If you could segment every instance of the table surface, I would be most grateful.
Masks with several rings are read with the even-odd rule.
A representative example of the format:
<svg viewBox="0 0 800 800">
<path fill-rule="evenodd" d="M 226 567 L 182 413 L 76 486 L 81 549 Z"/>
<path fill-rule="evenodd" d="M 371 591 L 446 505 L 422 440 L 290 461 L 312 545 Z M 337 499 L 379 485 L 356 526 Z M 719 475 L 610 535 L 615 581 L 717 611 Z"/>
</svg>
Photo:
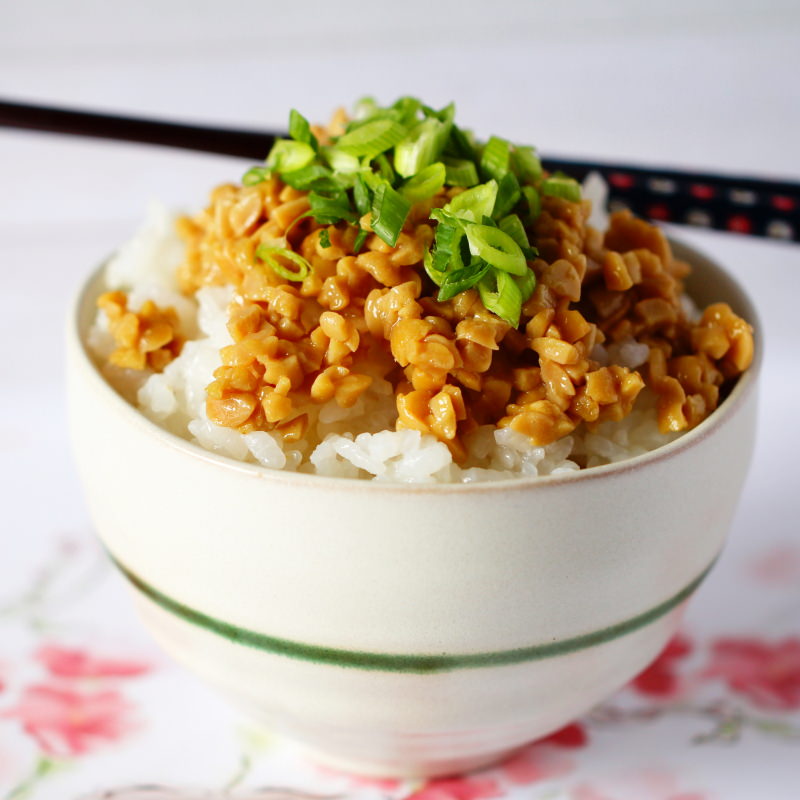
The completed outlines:
<svg viewBox="0 0 800 800">
<path fill-rule="evenodd" d="M 249 726 L 191 676 L 162 656 L 134 616 L 125 588 L 96 544 L 70 453 L 65 422 L 62 330 L 67 302 L 84 275 L 134 230 L 151 196 L 177 207 L 197 208 L 215 183 L 239 177 L 245 165 L 234 159 L 136 146 L 0 131 L 0 255 L 4 369 L 0 373 L 0 479 L 4 511 L 0 557 L 0 798 L 251 798 L 301 794 L 465 800 L 503 796 L 558 800 L 796 800 L 800 793 L 800 493 L 794 458 L 800 439 L 794 416 L 800 391 L 794 308 L 800 284 L 800 246 L 690 229 L 672 231 L 728 266 L 755 298 L 766 344 L 757 447 L 727 550 L 689 607 L 682 637 L 649 672 L 583 719 L 497 768 L 463 778 L 426 784 L 360 780 L 316 767 L 292 746 Z M 292 105 L 316 120 L 368 93 L 388 102 L 401 94 L 421 94 L 434 106 L 456 99 L 461 119 L 483 137 L 493 133 L 536 144 L 544 153 L 800 178 L 800 108 L 796 78 L 800 71 L 800 9 L 796 2 L 626 2 L 547 4 L 499 2 L 487 7 L 451 2 L 273 4 L 237 1 L 210 7 L 189 1 L 110 4 L 81 0 L 67 4 L 34 2 L 7 7 L 0 30 L 0 96 L 215 123 L 282 128 Z"/>
</svg>

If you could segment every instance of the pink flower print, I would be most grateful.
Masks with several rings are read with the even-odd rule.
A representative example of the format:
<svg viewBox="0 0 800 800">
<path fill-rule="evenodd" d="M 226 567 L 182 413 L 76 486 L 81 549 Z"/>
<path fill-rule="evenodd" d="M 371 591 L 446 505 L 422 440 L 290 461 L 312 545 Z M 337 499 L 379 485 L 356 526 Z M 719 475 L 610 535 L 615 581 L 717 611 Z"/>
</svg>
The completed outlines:
<svg viewBox="0 0 800 800">
<path fill-rule="evenodd" d="M 2 713 L 2 716 L 19 719 L 25 731 L 34 738 L 45 754 L 58 757 L 82 755 L 91 751 L 98 745 L 118 740 L 134 728 L 129 716 L 132 707 L 118 692 L 109 691 L 85 693 L 35 684 L 25 690 L 18 706 Z"/>
<path fill-rule="evenodd" d="M 682 634 L 678 634 L 669 642 L 661 653 L 647 668 L 631 681 L 630 686 L 636 691 L 642 694 L 665 699 L 672 699 L 681 694 L 685 686 L 679 675 L 677 667 L 680 661 L 690 655 L 693 650 L 693 646 L 690 640 Z"/>
<path fill-rule="evenodd" d="M 462 778 L 435 779 L 428 782 L 420 789 L 406 798 L 406 800 L 481 800 L 500 797 L 504 794 L 498 782 L 491 779 L 476 777 L 460 777 Z"/>
<path fill-rule="evenodd" d="M 800 581 L 800 546 L 788 542 L 775 545 L 754 560 L 750 565 L 750 571 L 754 578 L 765 584 L 780 585 L 789 587 L 794 586 Z"/>
<path fill-rule="evenodd" d="M 151 667 L 143 662 L 131 659 L 109 658 L 97 656 L 76 648 L 68 648 L 55 645 L 44 645 L 36 652 L 35 657 L 53 676 L 61 678 L 115 678 L 140 676 L 148 672 Z"/>
<path fill-rule="evenodd" d="M 574 787 L 569 794 L 570 800 L 615 800 L 607 794 L 589 784 L 582 783 Z"/>
<path fill-rule="evenodd" d="M 645 769 L 629 773 L 606 777 L 596 782 L 582 782 L 572 788 L 569 796 L 571 800 L 712 800 L 705 793 L 692 791 L 683 791 L 680 786 L 681 781 L 679 773 L 654 769 Z"/>
<path fill-rule="evenodd" d="M 704 677 L 721 678 L 732 691 L 744 695 L 757 707 L 772 710 L 789 710 L 800 709 L 800 638 L 790 637 L 772 644 L 755 638 L 722 638 L 714 642 L 712 648 L 711 662 L 704 672 Z"/>
<path fill-rule="evenodd" d="M 588 743 L 588 735 L 585 728 L 579 723 L 572 723 L 558 730 L 537 742 L 540 744 L 549 744 L 560 747 L 572 749 L 585 747 Z"/>
<path fill-rule="evenodd" d="M 354 788 L 371 788 L 389 792 L 395 791 L 400 787 L 401 783 L 400 779 L 390 778 L 385 778 L 370 776 L 364 776 L 346 772 L 324 765 L 315 764 L 315 769 L 322 775 L 330 778 L 347 780 Z"/>
<path fill-rule="evenodd" d="M 546 744 L 547 740 L 543 740 L 529 745 L 512 756 L 500 765 L 500 769 L 505 778 L 510 782 L 517 785 L 528 785 L 561 777 L 570 773 L 575 769 L 574 759 L 555 748 Z"/>
<path fill-rule="evenodd" d="M 633 800 L 634 796 L 629 794 L 617 795 L 611 795 L 593 786 L 584 783 L 578 785 L 572 789 L 569 796 L 571 800 Z M 668 795 L 658 794 L 653 794 L 647 795 L 647 800 L 711 800 L 708 796 L 704 794 L 695 792 L 679 792 L 681 793 Z M 638 795 L 639 800 L 642 795 Z"/>
</svg>

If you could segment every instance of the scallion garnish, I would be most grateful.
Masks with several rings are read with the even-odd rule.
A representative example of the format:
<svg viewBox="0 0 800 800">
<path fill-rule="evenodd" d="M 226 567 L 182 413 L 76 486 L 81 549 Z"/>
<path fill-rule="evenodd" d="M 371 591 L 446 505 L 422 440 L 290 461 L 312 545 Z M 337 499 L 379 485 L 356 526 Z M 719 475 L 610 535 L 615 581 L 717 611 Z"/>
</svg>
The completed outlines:
<svg viewBox="0 0 800 800">
<path fill-rule="evenodd" d="M 479 294 L 485 307 L 515 328 L 519 325 L 523 300 L 520 288 L 511 274 L 500 270 L 491 270 L 478 284 Z"/>
<path fill-rule="evenodd" d="M 327 186 L 334 186 L 332 179 L 333 174 L 331 170 L 321 165 L 312 163 L 300 169 L 281 173 L 281 178 L 284 183 L 299 190 L 307 190 L 311 188 L 318 188 L 316 185 L 323 179 L 328 181 Z"/>
<path fill-rule="evenodd" d="M 507 172 L 499 182 L 495 204 L 492 215 L 496 217 L 501 217 L 509 213 L 516 205 L 519 201 L 521 195 L 519 181 L 512 172 Z"/>
<path fill-rule="evenodd" d="M 255 254 L 256 258 L 262 261 L 279 276 L 289 281 L 300 282 L 306 278 L 311 270 L 311 265 L 307 260 L 297 253 L 287 248 L 271 247 L 261 244 L 256 250 Z M 288 268 L 277 259 L 283 259 L 290 262 L 296 266 L 295 270 Z"/>
<path fill-rule="evenodd" d="M 359 158 L 351 155 L 340 150 L 334 146 L 326 146 L 321 148 L 320 153 L 331 169 L 339 176 L 357 173 L 361 168 L 361 162 Z"/>
<path fill-rule="evenodd" d="M 382 180 L 375 191 L 372 201 L 372 214 L 371 225 L 373 230 L 379 238 L 392 247 L 396 245 L 399 234 L 404 224 L 411 206 L 410 202 L 392 188 L 388 181 Z"/>
<path fill-rule="evenodd" d="M 523 186 L 521 192 L 527 204 L 527 211 L 526 220 L 529 225 L 533 223 L 538 217 L 541 212 L 541 199 L 536 189 L 531 186 Z"/>
<path fill-rule="evenodd" d="M 515 214 L 511 214 L 499 221 L 499 227 L 513 239 L 520 247 L 527 261 L 537 257 L 539 253 L 537 249 L 530 246 L 527 233 L 519 216 Z"/>
<path fill-rule="evenodd" d="M 252 167 L 243 175 L 242 180 L 243 185 L 248 186 L 256 185 L 268 179 L 272 171 L 266 167 Z"/>
<path fill-rule="evenodd" d="M 353 211 L 345 192 L 341 191 L 330 196 L 323 195 L 312 191 L 308 196 L 310 207 L 310 214 L 320 224 L 324 225 L 333 224 L 342 220 L 353 223 L 358 219 L 357 214 Z"/>
<path fill-rule="evenodd" d="M 445 270 L 437 269 L 435 265 L 434 253 L 430 249 L 426 249 L 423 259 L 423 265 L 427 274 L 437 286 L 441 286 L 445 279 L 447 274 Z M 439 252 L 439 248 L 437 246 L 437 253 Z"/>
<path fill-rule="evenodd" d="M 488 178 L 493 178 L 499 182 L 509 172 L 510 166 L 510 146 L 507 141 L 498 137 L 492 136 L 486 144 L 483 151 L 480 162 L 481 172 Z"/>
<path fill-rule="evenodd" d="M 478 183 L 479 179 L 476 166 L 473 161 L 448 157 L 443 157 L 442 162 L 444 163 L 446 171 L 446 184 L 453 186 L 460 186 L 471 187 Z"/>
<path fill-rule="evenodd" d="M 450 125 L 434 117 L 429 117 L 414 127 L 408 135 L 394 147 L 394 162 L 396 171 L 402 176 L 408 178 L 415 175 L 429 165 L 437 161 L 443 149 L 449 134 Z"/>
<path fill-rule="evenodd" d="M 454 216 L 474 222 L 480 220 L 485 216 L 492 216 L 498 189 L 497 181 L 491 180 L 487 182 L 466 190 L 452 199 L 443 209 L 454 215 Z"/>
<path fill-rule="evenodd" d="M 527 146 L 516 146 L 511 153 L 511 158 L 518 176 L 523 183 L 534 181 L 538 181 L 542 175 L 542 170 L 541 163 L 533 147 Z"/>
<path fill-rule="evenodd" d="M 318 141 L 311 131 L 309 121 L 295 109 L 291 109 L 289 120 L 289 135 L 291 139 L 310 145 L 316 153 L 319 148 Z"/>
<path fill-rule="evenodd" d="M 353 248 L 353 252 L 357 255 L 360 251 L 368 235 L 368 230 L 360 229 L 354 241 Z"/>
<path fill-rule="evenodd" d="M 399 191 L 410 203 L 415 203 L 433 196 L 442 190 L 446 177 L 446 169 L 444 164 L 439 162 L 429 165 L 414 175 L 402 184 Z"/>
<path fill-rule="evenodd" d="M 353 197 L 355 206 L 360 216 L 362 216 L 371 210 L 371 191 L 362 175 L 358 175 L 353 186 Z"/>
<path fill-rule="evenodd" d="M 473 259 L 467 266 L 446 274 L 437 295 L 437 301 L 442 302 L 450 299 L 456 295 L 473 287 L 484 277 L 491 268 L 487 262 L 481 259 Z"/>
<path fill-rule="evenodd" d="M 498 226 L 501 230 L 512 238 L 520 247 L 523 250 L 530 247 L 528 237 L 523 224 L 518 215 L 514 214 L 510 214 L 499 221 Z"/>
<path fill-rule="evenodd" d="M 281 174 L 301 169 L 311 163 L 315 157 L 315 151 L 309 144 L 292 140 L 279 139 L 274 145 L 266 161 L 266 167 Z"/>
<path fill-rule="evenodd" d="M 436 247 L 432 263 L 434 272 L 443 274 L 447 272 L 448 266 L 454 266 L 457 270 L 461 265 L 460 244 L 464 235 L 463 227 L 459 222 L 454 223 L 446 218 L 439 217 L 439 221 L 435 233 L 435 243 Z"/>
<path fill-rule="evenodd" d="M 385 153 L 382 153 L 376 157 L 373 162 L 377 169 L 377 174 L 382 178 L 390 183 L 390 185 L 394 183 L 396 175 L 395 171 Z"/>
<path fill-rule="evenodd" d="M 406 128 L 400 123 L 390 119 L 374 119 L 366 122 L 362 125 L 342 135 L 336 143 L 336 148 L 347 154 L 363 158 L 371 159 L 389 149 L 402 140 L 406 133 Z"/>
<path fill-rule="evenodd" d="M 535 273 L 532 269 L 528 269 L 523 275 L 513 277 L 520 290 L 523 304 L 532 294 L 536 285 L 536 277 Z"/>
<path fill-rule="evenodd" d="M 499 270 L 516 275 L 523 275 L 528 268 L 525 257 L 520 247 L 513 238 L 498 228 L 485 225 L 473 224 L 466 227 L 466 234 L 469 244 L 470 252 Z"/>
<path fill-rule="evenodd" d="M 452 157 L 461 158 L 472 161 L 476 161 L 475 147 L 470 135 L 465 131 L 453 124 L 451 128 L 449 138 L 445 150 L 445 154 Z"/>
<path fill-rule="evenodd" d="M 433 246 L 425 252 L 423 263 L 427 275 L 439 288 L 437 298 L 443 302 L 468 289 L 477 287 L 485 307 L 511 324 L 518 325 L 522 305 L 535 290 L 536 278 L 528 263 L 539 255 L 528 236 L 541 210 L 542 194 L 579 202 L 581 198 L 578 182 L 559 172 L 544 179 L 540 161 L 533 147 L 518 146 L 494 135 L 482 146 L 454 123 L 454 105 L 437 110 L 412 97 L 401 97 L 389 107 L 381 107 L 371 98 L 360 102 L 354 119 L 347 124 L 344 134 L 321 147 L 307 119 L 294 109 L 289 116 L 289 139 L 277 140 L 264 165 L 251 168 L 242 178 L 243 185 L 254 186 L 275 175 L 286 185 L 308 193 L 309 210 L 294 219 L 285 233 L 311 216 L 318 227 L 342 223 L 357 227 L 352 252 L 359 253 L 370 231 L 360 228 L 359 218 L 371 213 L 371 229 L 385 244 L 395 247 L 412 205 L 435 196 L 450 187 L 463 188 L 444 207 L 431 209 L 430 216 L 435 225 Z M 311 266 L 287 247 L 260 246 L 256 256 L 286 280 L 303 280 Z M 323 227 L 317 240 L 323 249 L 331 246 L 330 231 Z"/>
<path fill-rule="evenodd" d="M 542 194 L 558 197 L 566 200 L 570 202 L 580 202 L 581 198 L 580 187 L 576 180 L 567 176 L 562 173 L 557 173 L 552 176 L 542 181 L 540 186 L 540 190 Z"/>
</svg>

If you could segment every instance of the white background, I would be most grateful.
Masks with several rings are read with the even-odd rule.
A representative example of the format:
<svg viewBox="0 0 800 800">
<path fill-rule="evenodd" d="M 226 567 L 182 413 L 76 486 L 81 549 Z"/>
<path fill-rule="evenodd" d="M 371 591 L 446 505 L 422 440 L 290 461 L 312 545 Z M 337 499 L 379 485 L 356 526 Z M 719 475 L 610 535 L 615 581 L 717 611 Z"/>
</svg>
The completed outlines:
<svg viewBox="0 0 800 800">
<path fill-rule="evenodd" d="M 387 103 L 402 94 L 418 94 L 435 106 L 456 100 L 460 120 L 483 138 L 493 133 L 537 145 L 543 153 L 800 179 L 800 4 L 795 0 L 634 2 L 421 2 L 187 2 L 6 2 L 0 3 L 0 97 L 192 121 L 282 129 L 293 105 L 317 122 L 368 93 Z M 3 342 L 0 375 L 0 561 L 4 594 L 19 588 L 58 532 L 87 530 L 88 522 L 71 461 L 65 429 L 61 333 L 68 300 L 81 278 L 134 229 L 150 197 L 188 208 L 200 207 L 213 183 L 237 178 L 247 166 L 236 159 L 0 130 L 0 322 Z M 797 462 L 800 396 L 797 320 L 800 291 L 800 246 L 694 230 L 674 231 L 727 265 L 752 293 L 760 311 L 766 348 L 758 447 L 725 558 L 700 593 L 689 617 L 696 630 L 732 631 L 760 624 L 747 607 L 738 607 L 730 559 L 771 543 L 797 542 L 800 497 Z M 800 631 L 797 613 L 777 632 Z"/>
</svg>

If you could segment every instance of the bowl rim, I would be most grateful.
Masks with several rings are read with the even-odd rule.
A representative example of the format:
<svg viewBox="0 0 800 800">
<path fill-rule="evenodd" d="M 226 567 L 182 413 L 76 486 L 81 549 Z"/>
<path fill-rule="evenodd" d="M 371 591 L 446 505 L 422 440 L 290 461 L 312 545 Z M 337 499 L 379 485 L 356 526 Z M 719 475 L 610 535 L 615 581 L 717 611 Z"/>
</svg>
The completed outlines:
<svg viewBox="0 0 800 800">
<path fill-rule="evenodd" d="M 96 299 L 106 265 L 113 255 L 106 258 L 81 284 L 73 297 L 67 322 L 67 344 L 77 354 L 93 385 L 125 418 L 162 444 L 221 469 L 235 471 L 257 479 L 289 485 L 341 491 L 389 492 L 402 495 L 469 493 L 506 493 L 510 491 L 527 491 L 578 484 L 640 470 L 674 457 L 698 445 L 725 425 L 755 389 L 763 360 L 763 327 L 751 298 L 736 278 L 713 259 L 696 248 L 670 236 L 669 241 L 677 257 L 691 262 L 692 267 L 710 271 L 730 284 L 755 334 L 754 358 L 749 368 L 739 378 L 728 396 L 705 420 L 676 439 L 647 452 L 621 461 L 565 473 L 542 476 L 522 476 L 498 480 L 461 483 L 411 483 L 358 478 L 335 477 L 292 471 L 277 470 L 213 452 L 160 426 L 122 396 L 102 374 L 88 347 L 81 329 L 81 321 L 87 302 Z"/>
</svg>

